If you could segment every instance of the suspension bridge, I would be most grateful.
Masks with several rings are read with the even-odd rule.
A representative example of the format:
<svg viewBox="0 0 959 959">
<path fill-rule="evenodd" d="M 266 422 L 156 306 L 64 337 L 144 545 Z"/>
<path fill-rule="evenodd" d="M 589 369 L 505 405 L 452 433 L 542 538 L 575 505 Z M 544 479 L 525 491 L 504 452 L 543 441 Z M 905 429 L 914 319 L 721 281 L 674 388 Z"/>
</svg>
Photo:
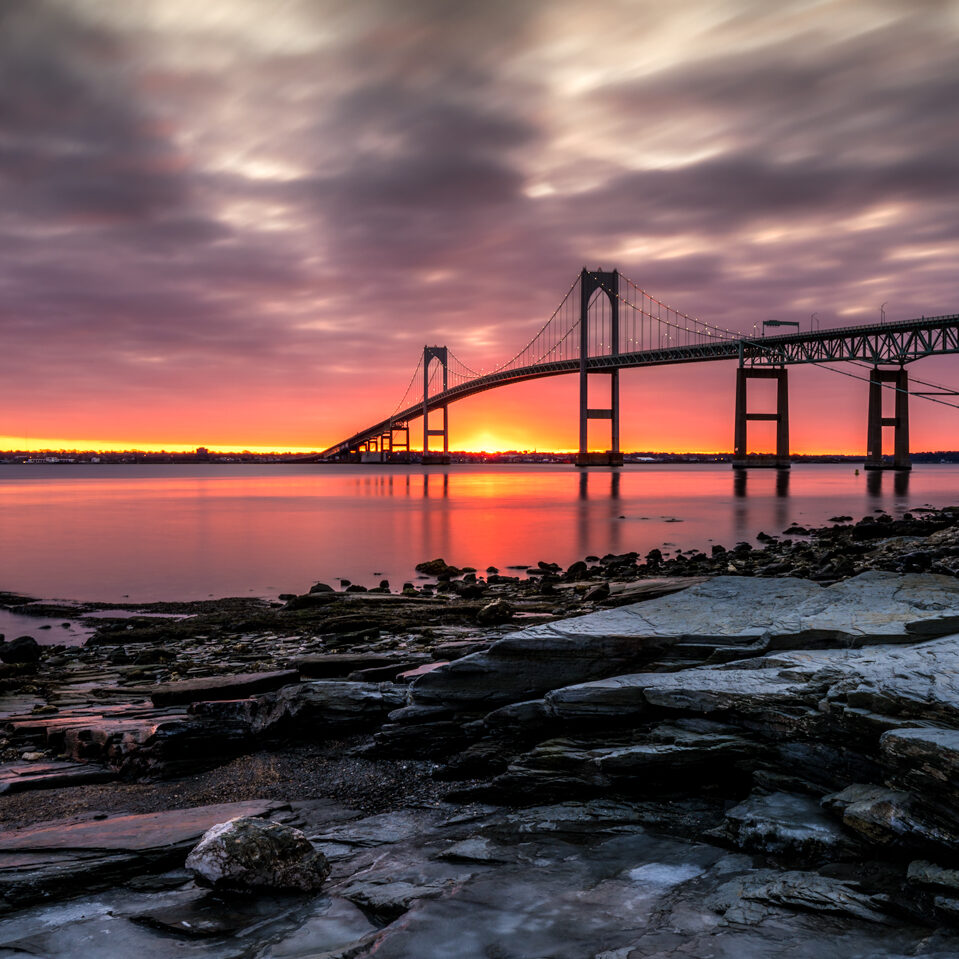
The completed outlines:
<svg viewBox="0 0 959 959">
<path fill-rule="evenodd" d="M 569 374 L 579 375 L 579 466 L 621 466 L 619 372 L 626 368 L 713 361 L 737 361 L 733 467 L 766 466 L 789 467 L 788 366 L 813 363 L 868 382 L 866 469 L 909 469 L 909 395 L 956 407 L 940 397 L 958 395 L 955 391 L 916 379 L 931 390 L 910 392 L 906 364 L 927 356 L 959 352 L 959 314 L 758 337 L 719 327 L 688 315 L 660 301 L 617 271 L 583 269 L 546 323 L 516 355 L 491 371 L 477 371 L 464 364 L 448 346 L 425 346 L 404 395 L 390 415 L 321 452 L 323 460 L 358 459 L 382 461 L 410 455 L 410 422 L 422 417 L 424 464 L 449 462 L 449 405 L 474 394 L 532 379 Z M 757 420 L 776 422 L 776 452 L 772 456 L 747 456 L 747 424 Z M 748 383 L 755 378 L 776 381 L 776 412 L 748 412 Z M 609 447 L 599 453 L 588 449 L 588 421 L 609 421 Z M 882 459 L 883 428 L 894 430 L 892 463 Z M 895 392 L 894 416 L 883 416 L 883 390 Z M 598 404 L 591 405 L 591 388 L 604 378 L 607 382 Z M 859 368 L 859 373 L 829 365 L 843 362 Z M 799 324 L 771 321 L 763 325 L 775 328 Z M 433 439 L 442 439 L 442 449 L 430 450 Z"/>
</svg>

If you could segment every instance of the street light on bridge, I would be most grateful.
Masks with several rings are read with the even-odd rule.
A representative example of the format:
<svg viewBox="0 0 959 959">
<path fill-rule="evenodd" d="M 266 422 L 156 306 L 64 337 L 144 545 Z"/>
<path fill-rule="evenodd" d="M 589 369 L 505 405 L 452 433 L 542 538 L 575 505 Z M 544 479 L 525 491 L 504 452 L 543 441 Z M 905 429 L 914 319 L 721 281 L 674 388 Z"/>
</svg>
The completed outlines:
<svg viewBox="0 0 959 959">
<path fill-rule="evenodd" d="M 768 320 L 763 322 L 763 335 L 765 336 L 766 327 L 794 327 L 798 333 L 800 329 L 800 324 L 795 321 Z"/>
</svg>

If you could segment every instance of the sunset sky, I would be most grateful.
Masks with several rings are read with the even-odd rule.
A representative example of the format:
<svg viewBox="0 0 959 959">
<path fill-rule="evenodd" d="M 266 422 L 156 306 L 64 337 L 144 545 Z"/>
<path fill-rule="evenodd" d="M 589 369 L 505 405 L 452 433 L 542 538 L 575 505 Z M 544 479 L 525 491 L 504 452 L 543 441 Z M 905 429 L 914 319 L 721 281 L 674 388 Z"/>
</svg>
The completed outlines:
<svg viewBox="0 0 959 959">
<path fill-rule="evenodd" d="M 832 326 L 892 319 L 959 312 L 959 6 L 954 0 L 852 0 L 848 2 L 525 0 L 0 0 L 0 447 L 324 448 L 389 413 L 402 395 L 424 344 L 447 344 L 473 368 L 490 368 L 519 350 L 547 319 L 583 265 L 617 268 L 661 299 L 702 319 L 747 332 L 769 318 Z M 710 364 L 624 372 L 622 446 L 628 450 L 730 450 L 735 365 Z M 450 408 L 453 449 L 571 449 L 577 442 L 577 383 L 567 376 L 498 390 Z M 800 367 L 790 370 L 792 450 L 860 452 L 865 446 L 866 385 L 824 370 Z M 959 449 L 959 410 L 912 401 L 912 449 Z M 911 374 L 959 389 L 959 356 L 913 363 Z"/>
</svg>

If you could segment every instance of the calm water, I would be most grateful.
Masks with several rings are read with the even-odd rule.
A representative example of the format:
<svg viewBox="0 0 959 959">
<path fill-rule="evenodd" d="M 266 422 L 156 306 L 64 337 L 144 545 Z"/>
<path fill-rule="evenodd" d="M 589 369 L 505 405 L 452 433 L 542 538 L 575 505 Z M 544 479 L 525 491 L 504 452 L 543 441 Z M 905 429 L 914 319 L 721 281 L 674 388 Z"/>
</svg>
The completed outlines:
<svg viewBox="0 0 959 959">
<path fill-rule="evenodd" d="M 859 517 L 880 507 L 894 513 L 922 504 L 959 504 L 959 465 L 918 466 L 911 474 L 856 474 L 850 465 L 799 465 L 786 474 L 763 470 L 735 473 L 727 466 L 633 466 L 618 470 L 579 471 L 572 467 L 547 465 L 422 467 L 324 466 L 0 466 L 0 588 L 49 598 L 141 601 L 304 592 L 314 581 L 344 578 L 370 586 L 387 577 L 395 587 L 413 576 L 416 562 L 439 556 L 457 565 L 504 567 L 546 560 L 566 565 L 588 554 L 699 547 L 753 539 L 758 532 L 779 533 L 791 523 L 820 523 L 839 513 Z"/>
</svg>

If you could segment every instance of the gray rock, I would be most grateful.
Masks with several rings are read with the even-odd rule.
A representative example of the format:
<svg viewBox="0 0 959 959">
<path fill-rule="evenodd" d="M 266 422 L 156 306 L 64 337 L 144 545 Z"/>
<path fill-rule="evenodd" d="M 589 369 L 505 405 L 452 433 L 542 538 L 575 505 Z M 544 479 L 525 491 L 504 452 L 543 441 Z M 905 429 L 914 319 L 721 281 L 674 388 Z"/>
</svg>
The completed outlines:
<svg viewBox="0 0 959 959">
<path fill-rule="evenodd" d="M 366 912 L 382 922 L 391 922 L 407 911 L 413 902 L 423 899 L 437 898 L 449 889 L 452 883 L 444 879 L 426 883 L 403 880 L 392 881 L 380 881 L 360 879 L 340 888 L 339 892 L 345 898 L 359 906 Z"/>
<path fill-rule="evenodd" d="M 554 720 L 555 714 L 546 704 L 544 700 L 531 700 L 507 705 L 484 716 L 483 723 L 486 728 L 496 731 L 520 728 L 526 729 L 550 723 Z"/>
<path fill-rule="evenodd" d="M 489 710 L 511 703 L 539 698 L 549 690 L 579 682 L 627 671 L 653 659 L 664 646 L 657 642 L 645 643 L 632 636 L 567 636 L 550 633 L 548 625 L 517 633 L 496 642 L 488 651 L 471 655 L 450 663 L 415 680 L 409 688 L 413 704 L 444 705 L 463 710 Z M 584 622 L 587 617 L 572 622 Z"/>
<path fill-rule="evenodd" d="M 907 880 L 916 885 L 945 889 L 953 893 L 959 893 L 959 870 L 942 867 L 934 863 L 923 860 L 915 860 L 908 865 Z"/>
<path fill-rule="evenodd" d="M 959 637 L 951 636 L 905 648 L 861 650 L 841 664 L 846 675 L 830 689 L 825 706 L 832 712 L 858 711 L 867 714 L 899 718 L 899 725 L 907 725 L 903 720 L 916 719 L 917 725 L 932 723 L 959 728 Z M 877 736 L 884 730 L 877 727 Z"/>
<path fill-rule="evenodd" d="M 425 662 L 431 660 L 431 656 L 402 652 L 398 653 L 339 653 L 313 654 L 296 658 L 292 663 L 303 677 L 313 679 L 324 679 L 348 676 L 350 673 L 373 668 L 399 666 L 414 660 Z"/>
<path fill-rule="evenodd" d="M 453 844 L 438 854 L 433 858 L 453 862 L 504 863 L 516 862 L 517 857 L 516 851 L 506 846 L 496 843 L 485 837 L 472 837 Z"/>
<path fill-rule="evenodd" d="M 731 712 L 740 715 L 767 714 L 771 713 L 805 715 L 812 711 L 827 687 L 825 683 L 817 684 L 801 673 L 795 674 L 776 668 L 698 668 L 669 673 L 644 673 L 620 676 L 556 690 L 546 695 L 546 703 L 558 717 L 565 719 L 595 718 L 600 715 L 614 716 L 635 715 L 666 710 L 706 714 Z"/>
<path fill-rule="evenodd" d="M 608 598 L 610 594 L 610 586 L 608 582 L 603 582 L 589 588 L 582 597 L 584 602 L 596 602 L 604 600 Z"/>
<path fill-rule="evenodd" d="M 277 671 L 191 679 L 155 685 L 151 691 L 151 700 L 155 706 L 187 705 L 195 702 L 215 700 L 229 700 L 275 690 L 287 685 L 299 683 L 299 673 L 295 670 L 281 670 Z"/>
<path fill-rule="evenodd" d="M 219 890 L 234 891 L 291 891 L 312 892 L 319 888 L 330 872 L 330 867 L 323 854 L 317 851 L 301 831 L 290 826 L 256 818 L 242 817 L 219 824 L 208 830 L 186 859 L 186 867 L 193 872 L 199 882 Z"/>
<path fill-rule="evenodd" d="M 951 850 L 959 849 L 959 835 L 930 819 L 923 811 L 913 794 L 870 784 L 853 784 L 838 793 L 824 797 L 822 803 L 825 808 L 840 816 L 844 825 L 858 833 L 873 845 L 911 849 L 943 846 Z"/>
<path fill-rule="evenodd" d="M 758 746 L 728 727 L 701 721 L 680 721 L 675 724 L 665 724 L 648 731 L 602 737 L 600 742 L 554 739 L 542 743 L 513 763 L 506 772 L 493 781 L 492 789 L 520 798 L 533 795 L 559 798 L 568 794 L 613 790 L 646 795 L 653 791 L 673 794 L 694 784 L 697 791 L 720 784 L 736 788 L 746 781 L 760 751 Z"/>
<path fill-rule="evenodd" d="M 358 847 L 373 847 L 396 844 L 410 838 L 426 828 L 433 819 L 427 811 L 403 810 L 398 812 L 384 813 L 341 824 L 310 836 L 313 842 L 334 843 Z"/>
<path fill-rule="evenodd" d="M 604 799 L 592 799 L 587 801 L 572 801 L 527 808 L 517 812 L 509 813 L 482 827 L 482 834 L 513 842 L 539 834 L 556 835 L 566 837 L 603 836 L 641 827 L 645 820 L 644 811 L 635 804 Z"/>
<path fill-rule="evenodd" d="M 499 599 L 489 603 L 481 608 L 476 615 L 476 622 L 481 625 L 498 625 L 508 622 L 512 619 L 514 611 L 512 605 L 505 600 Z"/>
<path fill-rule="evenodd" d="M 689 655 L 707 657 L 718 642 L 743 655 L 755 655 L 774 650 L 837 646 L 853 648 L 876 643 L 911 643 L 928 636 L 945 635 L 959 627 L 959 618 L 952 612 L 959 604 L 959 583 L 949 577 L 924 574 L 900 575 L 872 571 L 825 588 L 804 580 L 721 576 L 672 595 L 568 620 L 534 626 L 496 642 L 487 652 L 465 657 L 416 680 L 410 689 L 413 703 L 448 704 L 463 708 L 493 707 L 539 697 L 553 689 L 637 670 L 669 649 L 688 651 Z"/>
<path fill-rule="evenodd" d="M 959 730 L 933 727 L 893 729 L 883 734 L 880 741 L 882 759 L 889 775 L 890 785 L 914 791 L 925 798 L 941 798 L 947 806 L 953 806 L 959 787 Z M 954 812 L 959 820 L 959 809 Z"/>
<path fill-rule="evenodd" d="M 285 909 L 275 901 L 265 901 L 259 897 L 237 897 L 227 904 L 221 896 L 205 893 L 181 903 L 152 908 L 131 917 L 132 921 L 156 930 L 173 934 L 186 939 L 204 939 L 241 934 L 251 927 L 276 919 L 282 919 L 292 911 L 292 906 L 287 905 Z"/>
<path fill-rule="evenodd" d="M 793 871 L 757 870 L 723 884 L 706 902 L 709 907 L 724 915 L 727 922 L 752 924 L 763 920 L 767 914 L 767 907 L 779 907 L 845 915 L 870 922 L 886 924 L 893 921 L 880 910 L 887 904 L 883 897 L 866 894 L 858 890 L 855 883 L 823 876 L 810 872 Z"/>
<path fill-rule="evenodd" d="M 33 637 L 24 635 L 16 638 L 10 642 L 0 642 L 0 662 L 12 664 L 31 664 L 39 661 L 41 654 L 41 647 Z"/>
<path fill-rule="evenodd" d="M 383 721 L 388 714 L 406 703 L 406 688 L 389 683 L 369 683 L 329 680 L 319 680 L 285 687 L 276 692 L 244 700 L 196 704 L 191 709 L 197 716 L 222 721 L 232 718 L 248 723 L 254 734 L 283 732 L 308 739 L 321 739 L 347 729 L 370 728 Z"/>
<path fill-rule="evenodd" d="M 824 813 L 818 801 L 810 797 L 785 793 L 774 793 L 767 795 L 753 795 L 727 812 L 722 825 L 709 833 L 749 852 L 760 852 L 786 858 L 793 864 L 812 865 L 823 861 L 849 859 L 862 854 L 863 848 L 831 818 Z"/>
</svg>

